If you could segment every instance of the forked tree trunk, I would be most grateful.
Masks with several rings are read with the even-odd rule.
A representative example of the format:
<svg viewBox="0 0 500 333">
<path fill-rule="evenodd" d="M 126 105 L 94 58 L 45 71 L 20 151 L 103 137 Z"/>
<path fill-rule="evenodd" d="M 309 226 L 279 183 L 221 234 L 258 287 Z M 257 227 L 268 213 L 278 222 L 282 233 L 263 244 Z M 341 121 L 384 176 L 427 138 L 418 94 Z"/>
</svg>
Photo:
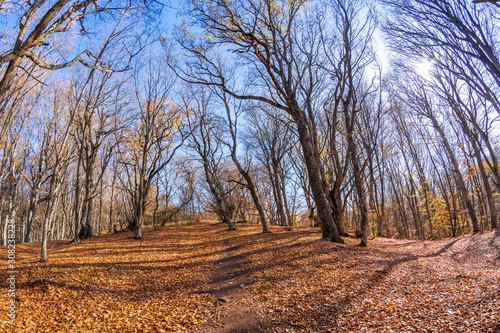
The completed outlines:
<svg viewBox="0 0 500 333">
<path fill-rule="evenodd" d="M 352 132 L 348 131 L 347 135 L 348 147 L 349 154 L 351 162 L 353 168 L 354 184 L 356 189 L 360 211 L 360 218 L 361 240 L 360 246 L 367 246 L 367 236 L 368 214 L 366 195 L 360 169 L 359 162 L 356 155 L 356 149 Z"/>
<path fill-rule="evenodd" d="M 274 174 L 271 175 L 273 188 L 273 192 L 275 197 L 276 208 L 279 218 L 279 225 L 284 227 L 287 223 L 286 222 L 286 217 L 284 208 L 282 195 L 279 178 L 277 173 L 278 173 L 276 165 L 275 165 L 273 161 L 273 168 Z"/>
<path fill-rule="evenodd" d="M 336 182 L 333 189 L 331 189 L 329 195 L 332 208 L 332 217 L 334 221 L 341 236 L 347 236 L 344 227 L 344 209 L 340 192 L 340 182 L 338 183 Z"/>
<path fill-rule="evenodd" d="M 306 124 L 307 124 L 300 116 L 295 119 L 298 128 L 299 138 L 302 147 L 312 194 L 316 205 L 317 213 L 318 217 L 321 221 L 322 237 L 333 242 L 344 243 L 333 220 L 330 210 L 323 188 L 319 165 L 320 161 L 318 161 L 317 156 L 314 151 L 313 142 Z"/>
</svg>

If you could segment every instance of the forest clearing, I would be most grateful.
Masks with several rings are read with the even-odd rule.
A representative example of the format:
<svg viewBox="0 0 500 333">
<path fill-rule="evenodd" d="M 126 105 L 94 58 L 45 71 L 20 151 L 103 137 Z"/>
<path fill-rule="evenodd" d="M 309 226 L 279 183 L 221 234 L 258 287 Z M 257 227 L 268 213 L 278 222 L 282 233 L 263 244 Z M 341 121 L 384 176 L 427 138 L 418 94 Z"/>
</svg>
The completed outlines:
<svg viewBox="0 0 500 333">
<path fill-rule="evenodd" d="M 79 332 L 265 332 L 500 332 L 500 0 L 0 0 L 0 333 Z"/>
<path fill-rule="evenodd" d="M 49 261 L 42 263 L 38 257 L 40 243 L 26 243 L 18 247 L 18 276 L 17 287 L 18 307 L 17 332 L 392 332 L 500 332 L 500 229 L 435 241 L 398 240 L 378 237 L 370 241 L 370 248 L 359 247 L 359 240 L 345 237 L 346 244 L 337 244 L 321 240 L 320 229 L 296 228 L 288 232 L 284 227 L 272 226 L 272 233 L 262 234 L 258 225 L 238 224 L 238 231 L 227 231 L 227 225 L 211 222 L 186 225 L 170 225 L 158 231 L 145 227 L 142 240 L 133 239 L 131 231 L 93 237 L 77 247 L 64 240 L 48 243 L 52 254 Z M 15 332 L 7 326 L 5 284 L 3 282 L 0 301 L 0 316 L 2 332 Z M 2 247 L 1 258 L 6 258 L 6 248 Z"/>
</svg>

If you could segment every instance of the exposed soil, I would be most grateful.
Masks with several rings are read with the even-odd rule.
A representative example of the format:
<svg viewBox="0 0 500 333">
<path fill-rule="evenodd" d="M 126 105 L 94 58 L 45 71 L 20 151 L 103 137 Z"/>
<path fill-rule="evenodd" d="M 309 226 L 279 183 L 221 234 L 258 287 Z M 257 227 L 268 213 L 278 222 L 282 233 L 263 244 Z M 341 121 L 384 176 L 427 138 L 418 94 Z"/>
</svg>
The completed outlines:
<svg viewBox="0 0 500 333">
<path fill-rule="evenodd" d="M 222 241 L 222 246 L 224 249 L 224 257 L 215 263 L 209 283 L 207 292 L 214 296 L 214 316 L 200 328 L 200 331 L 210 333 L 235 333 L 262 332 L 261 320 L 252 309 L 245 305 L 244 301 L 250 296 L 246 289 L 253 281 L 244 266 L 245 257 L 241 254 L 237 254 L 239 247 L 233 239 L 227 238 Z"/>
</svg>

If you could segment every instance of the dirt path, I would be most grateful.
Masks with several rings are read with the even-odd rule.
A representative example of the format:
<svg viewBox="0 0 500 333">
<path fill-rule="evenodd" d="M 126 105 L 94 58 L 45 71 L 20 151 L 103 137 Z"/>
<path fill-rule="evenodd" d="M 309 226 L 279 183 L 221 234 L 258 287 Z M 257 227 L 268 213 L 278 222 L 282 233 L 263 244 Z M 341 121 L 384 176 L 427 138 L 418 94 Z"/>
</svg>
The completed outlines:
<svg viewBox="0 0 500 333">
<path fill-rule="evenodd" d="M 245 305 L 243 301 L 250 296 L 245 288 L 253 282 L 248 272 L 245 268 L 245 259 L 244 255 L 240 254 L 240 246 L 235 244 L 234 239 L 228 238 L 221 241 L 224 248 L 224 257 L 215 262 L 210 280 L 208 293 L 214 296 L 216 300 L 214 306 L 214 311 L 213 316 L 210 321 L 204 324 L 200 329 L 201 332 L 214 333 L 232 333 L 263 332 L 260 327 L 261 321 L 257 314 Z"/>
</svg>

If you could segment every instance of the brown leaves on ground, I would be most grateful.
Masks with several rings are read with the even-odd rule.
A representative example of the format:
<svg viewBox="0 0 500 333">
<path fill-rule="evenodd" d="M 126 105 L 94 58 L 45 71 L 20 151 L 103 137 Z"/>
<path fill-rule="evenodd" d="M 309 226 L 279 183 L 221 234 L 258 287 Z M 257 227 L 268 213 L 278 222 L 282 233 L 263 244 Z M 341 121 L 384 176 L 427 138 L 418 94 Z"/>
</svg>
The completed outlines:
<svg viewBox="0 0 500 333">
<path fill-rule="evenodd" d="M 142 241 L 134 240 L 130 232 L 95 237 L 80 246 L 69 245 L 67 241 L 51 243 L 50 260 L 46 263 L 37 262 L 38 244 L 24 244 L 17 247 L 18 266 L 17 281 L 17 331 L 32 332 L 174 332 L 197 331 L 204 322 L 213 322 L 215 298 L 208 292 L 215 269 L 229 248 L 237 257 L 250 283 L 244 286 L 242 303 L 260 318 L 262 332 L 333 332 L 342 331 L 417 332 L 428 331 L 451 332 L 495 332 L 500 330 L 500 230 L 431 242 L 407 241 L 379 238 L 370 241 L 369 248 L 358 247 L 358 240 L 347 238 L 345 246 L 320 240 L 320 231 L 310 229 L 295 229 L 291 233 L 274 226 L 272 234 L 260 234 L 258 225 L 239 225 L 239 230 L 229 233 L 224 225 L 205 223 L 185 226 L 169 226 L 158 231 L 146 228 Z M 3 260 L 1 275 L 0 331 L 13 331 L 6 316 L 7 296 L 6 266 Z M 2 248 L 0 254 L 6 259 L 6 249 Z M 232 276 L 228 276 L 226 282 L 231 283 Z"/>
<path fill-rule="evenodd" d="M 17 296 L 22 300 L 17 305 L 18 329 L 30 328 L 27 332 L 152 332 L 189 331 L 198 326 L 212 305 L 211 296 L 197 292 L 210 275 L 211 263 L 218 258 L 220 249 L 216 240 L 219 229 L 205 225 L 197 227 L 170 227 L 156 233 L 148 228 L 142 240 L 133 240 L 131 232 L 94 237 L 84 244 L 77 246 L 69 245 L 50 252 L 48 263 L 39 263 L 37 258 L 18 262 Z M 5 310 L 7 302 L 3 289 L 0 309 Z M 24 244 L 17 248 L 18 253 L 35 244 Z M 7 320 L 3 310 L 0 320 Z"/>
<path fill-rule="evenodd" d="M 265 248 L 258 244 L 248 244 L 247 269 L 254 272 L 256 282 L 252 287 L 254 298 L 249 301 L 249 305 L 260 309 L 261 314 L 274 325 L 276 332 L 287 331 L 285 327 L 294 327 L 289 331 L 312 332 L 361 332 L 365 331 L 396 332 L 422 332 L 426 331 L 457 332 L 500 332 L 500 231 L 496 231 L 433 242 L 404 241 L 380 238 L 371 241 L 369 249 L 356 246 L 360 240 L 346 239 L 346 245 L 334 245 L 317 240 L 317 234 L 300 231 L 274 237 L 267 241 Z"/>
</svg>

